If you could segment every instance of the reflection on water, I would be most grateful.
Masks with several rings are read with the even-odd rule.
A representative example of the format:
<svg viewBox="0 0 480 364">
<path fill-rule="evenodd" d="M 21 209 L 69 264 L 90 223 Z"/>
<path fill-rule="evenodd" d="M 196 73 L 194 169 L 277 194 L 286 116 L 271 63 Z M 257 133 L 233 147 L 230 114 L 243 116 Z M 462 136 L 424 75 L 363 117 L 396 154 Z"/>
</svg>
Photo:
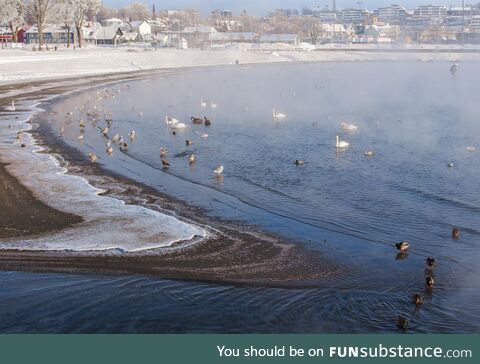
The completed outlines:
<svg viewBox="0 0 480 364">
<path fill-rule="evenodd" d="M 307 247 L 362 268 L 364 275 L 339 287 L 316 290 L 289 290 L 201 285 L 128 278 L 86 278 L 81 282 L 95 291 L 101 282 L 124 301 L 139 294 L 144 305 L 132 303 L 133 316 L 113 326 L 97 323 L 94 330 L 133 331 L 324 332 L 372 332 L 394 330 L 396 317 L 400 312 L 411 320 L 410 330 L 421 332 L 450 332 L 477 331 L 479 285 L 478 270 L 480 219 L 479 173 L 480 153 L 466 150 L 468 146 L 480 146 L 476 105 L 471 102 L 480 96 L 478 64 L 463 63 L 456 77 L 452 77 L 447 63 L 335 63 L 221 68 L 214 70 L 188 71 L 114 87 L 115 97 L 101 89 L 64 100 L 57 107 L 63 111 L 96 100 L 100 113 L 111 111 L 113 122 L 109 133 L 126 136 L 133 129 L 137 140 L 129 142 L 128 150 L 121 152 L 116 148 L 111 159 L 105 155 L 105 141 L 96 127 L 85 127 L 84 142 L 79 142 L 79 110 L 65 126 L 64 139 L 85 154 L 93 151 L 101 157 L 100 163 L 108 168 L 206 209 L 209 214 L 248 222 L 267 230 L 307 243 Z M 410 303 L 413 292 L 424 293 L 424 259 L 432 255 L 437 261 L 434 292 L 425 294 L 425 303 L 418 310 Z M 176 297 L 170 301 L 164 297 L 151 309 L 145 303 L 155 301 L 142 285 Z M 166 114 L 186 123 L 188 128 L 174 132 L 165 122 Z M 397 254 L 392 243 L 406 239 L 412 246 L 409 254 Z M 110 319 L 129 309 L 109 301 Z M 190 123 L 190 116 L 210 118 L 213 123 L 210 127 Z M 170 168 L 164 170 L 159 150 L 167 147 Z M 342 121 L 358 125 L 357 132 L 345 132 L 339 127 Z M 335 148 L 335 135 L 351 144 L 341 152 Z M 455 225 L 462 230 L 461 238 L 453 242 L 449 233 Z M 65 121 L 64 114 L 59 114 L 53 129 L 58 130 Z M 272 119 L 272 109 L 287 114 L 285 119 Z M 226 167 L 222 176 L 215 176 L 213 171 L 220 163 Z M 196 154 L 194 167 L 188 161 L 189 154 Z M 375 151 L 372 157 L 364 156 L 366 150 Z M 296 159 L 305 161 L 304 165 L 294 165 Z"/>
</svg>

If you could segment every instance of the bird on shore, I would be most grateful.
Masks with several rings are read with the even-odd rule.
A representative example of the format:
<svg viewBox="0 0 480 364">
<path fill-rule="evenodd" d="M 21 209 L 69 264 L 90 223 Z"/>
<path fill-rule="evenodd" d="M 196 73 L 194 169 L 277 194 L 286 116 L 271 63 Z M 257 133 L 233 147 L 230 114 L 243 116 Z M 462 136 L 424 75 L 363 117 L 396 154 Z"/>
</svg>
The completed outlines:
<svg viewBox="0 0 480 364">
<path fill-rule="evenodd" d="M 350 123 L 345 122 L 341 122 L 340 127 L 345 131 L 357 131 L 358 129 L 359 128 L 355 125 Z"/>
<path fill-rule="evenodd" d="M 339 139 L 339 137 L 337 134 L 336 139 L 336 148 L 339 149 L 345 149 L 349 147 L 349 143 L 345 141 Z"/>
<path fill-rule="evenodd" d="M 4 107 L 4 110 L 7 111 L 16 111 L 16 109 L 15 105 L 14 100 L 12 100 L 11 105 Z"/>
<path fill-rule="evenodd" d="M 190 154 L 192 155 L 189 155 L 188 159 L 189 163 L 190 164 L 194 163 L 196 159 L 194 154 Z"/>
<path fill-rule="evenodd" d="M 435 266 L 436 262 L 434 258 L 430 257 L 427 257 L 425 260 L 427 268 L 431 270 Z"/>
<path fill-rule="evenodd" d="M 460 230 L 457 228 L 453 228 L 452 231 L 452 238 L 454 239 L 458 239 L 460 236 Z"/>
<path fill-rule="evenodd" d="M 224 170 L 224 166 L 222 165 L 218 166 L 215 170 L 214 168 L 214 173 L 219 175 L 222 174 Z"/>
<path fill-rule="evenodd" d="M 274 120 L 277 120 L 284 119 L 288 116 L 284 113 L 278 112 L 277 113 L 275 109 L 272 109 L 272 116 Z"/>
<path fill-rule="evenodd" d="M 427 288 L 432 288 L 434 284 L 434 278 L 431 276 L 427 276 L 425 280 L 426 289 Z"/>
<path fill-rule="evenodd" d="M 167 161 L 169 160 L 163 159 L 162 160 L 162 164 L 164 168 L 168 168 L 170 165 L 171 164 Z"/>
<path fill-rule="evenodd" d="M 407 251 L 409 249 L 410 245 L 408 242 L 404 241 L 400 242 L 395 244 L 396 249 L 400 251 L 401 252 Z"/>
<path fill-rule="evenodd" d="M 89 153 L 88 156 L 91 163 L 94 163 L 100 159 L 98 156 L 93 153 Z"/>
<path fill-rule="evenodd" d="M 421 305 L 423 303 L 423 299 L 421 295 L 419 294 L 414 294 L 412 300 L 412 302 L 416 305 Z"/>
</svg>

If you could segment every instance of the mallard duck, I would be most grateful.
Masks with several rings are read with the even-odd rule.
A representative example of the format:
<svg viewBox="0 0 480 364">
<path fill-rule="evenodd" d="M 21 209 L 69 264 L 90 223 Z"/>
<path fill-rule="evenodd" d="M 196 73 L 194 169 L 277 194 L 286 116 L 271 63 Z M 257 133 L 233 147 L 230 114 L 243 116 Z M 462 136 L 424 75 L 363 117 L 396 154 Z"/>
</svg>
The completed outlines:
<svg viewBox="0 0 480 364">
<path fill-rule="evenodd" d="M 170 164 L 166 159 L 162 159 L 162 164 L 164 168 L 168 168 L 170 165 Z"/>
<path fill-rule="evenodd" d="M 425 260 L 427 267 L 427 268 L 432 269 L 436 263 L 435 259 L 431 257 L 427 257 Z"/>
<path fill-rule="evenodd" d="M 187 146 L 194 144 L 193 143 L 193 141 L 191 140 L 186 140 L 186 142 L 185 142 Z"/>
<path fill-rule="evenodd" d="M 188 158 L 189 164 L 191 164 L 195 162 L 195 158 L 196 159 L 194 154 L 190 154 Z"/>
<path fill-rule="evenodd" d="M 400 242 L 395 244 L 396 249 L 402 252 L 408 250 L 410 245 L 409 244 L 408 242 L 404 241 Z"/>
<path fill-rule="evenodd" d="M 397 319 L 397 327 L 406 330 L 408 326 L 408 320 L 402 316 L 398 316 Z"/>
<path fill-rule="evenodd" d="M 106 150 L 106 152 L 108 156 L 112 156 L 113 154 L 113 149 L 110 145 Z"/>
<path fill-rule="evenodd" d="M 419 294 L 414 294 L 412 300 L 415 305 L 421 305 L 423 302 L 423 297 Z"/>
<path fill-rule="evenodd" d="M 135 139 L 136 135 L 136 134 L 135 130 L 133 130 L 128 134 L 128 138 L 133 141 Z"/>
<path fill-rule="evenodd" d="M 207 117 L 204 117 L 204 125 L 206 126 L 210 126 L 211 124 L 210 118 L 209 120 Z"/>
<path fill-rule="evenodd" d="M 427 288 L 432 288 L 434 284 L 434 278 L 431 276 L 427 276 L 425 280 L 425 284 Z"/>
<path fill-rule="evenodd" d="M 94 163 L 100 159 L 98 156 L 93 153 L 89 153 L 88 155 L 90 162 Z"/>
<path fill-rule="evenodd" d="M 454 239 L 458 239 L 460 236 L 460 230 L 457 228 L 453 228 L 452 231 L 452 238 Z"/>
<path fill-rule="evenodd" d="M 191 120 L 193 124 L 203 124 L 203 119 L 194 117 L 191 117 Z"/>
</svg>

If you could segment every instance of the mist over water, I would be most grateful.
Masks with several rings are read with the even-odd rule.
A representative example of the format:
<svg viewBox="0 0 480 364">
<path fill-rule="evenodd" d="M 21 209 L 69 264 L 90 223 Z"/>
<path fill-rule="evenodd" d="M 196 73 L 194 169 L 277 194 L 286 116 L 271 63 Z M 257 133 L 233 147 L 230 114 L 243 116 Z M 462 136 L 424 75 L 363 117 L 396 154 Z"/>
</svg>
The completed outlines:
<svg viewBox="0 0 480 364">
<path fill-rule="evenodd" d="M 411 330 L 417 332 L 478 332 L 479 265 L 480 199 L 480 124 L 478 108 L 480 74 L 478 63 L 461 63 L 456 77 L 449 74 L 450 63 L 390 62 L 366 62 L 227 67 L 204 70 L 188 70 L 114 87 L 122 92 L 102 101 L 105 111 L 112 111 L 114 121 L 109 133 L 126 136 L 133 129 L 137 136 L 125 153 L 115 149 L 113 157 L 106 157 L 104 139 L 96 128 L 86 127 L 84 143 L 78 141 L 78 120 L 66 125 L 64 137 L 68 144 L 85 154 L 93 151 L 101 157 L 99 162 L 107 168 L 205 209 L 209 215 L 240 221 L 294 240 L 361 270 L 360 276 L 334 286 L 307 290 L 234 287 L 128 278 L 87 278 L 81 283 L 90 287 L 92 296 L 100 288 L 122 296 L 123 301 L 130 295 L 144 299 L 145 307 L 159 298 L 144 292 L 146 286 L 164 294 L 174 292 L 185 299 L 161 299 L 175 318 L 187 316 L 190 320 L 162 322 L 159 311 L 132 306 L 132 321 L 110 328 L 116 331 L 143 331 L 133 321 L 157 317 L 144 331 L 179 332 L 380 332 L 395 330 L 395 316 L 401 313 L 412 319 Z M 433 292 L 424 292 L 424 260 L 426 256 L 436 257 L 438 263 L 435 272 L 436 285 Z M 95 90 L 65 99 L 56 106 L 59 110 L 68 110 L 98 97 Z M 402 240 L 411 242 L 411 253 L 400 261 L 392 244 Z M 173 135 L 165 120 L 167 114 L 186 123 L 188 128 Z M 409 301 L 415 292 L 425 294 L 425 304 L 417 310 Z M 211 118 L 213 126 L 193 125 L 189 120 L 191 116 Z M 206 322 L 209 308 L 215 308 L 226 320 Z M 169 170 L 163 170 L 159 147 L 168 148 Z M 336 151 L 335 135 L 350 143 L 348 150 Z M 344 132 L 340 127 L 342 121 L 358 125 L 358 132 Z M 449 237 L 452 227 L 459 227 L 463 233 L 457 242 Z M 272 108 L 287 115 L 286 120 L 272 120 Z M 213 169 L 221 164 L 226 167 L 222 178 L 215 177 Z M 128 313 L 128 307 L 116 307 L 113 316 Z M 64 121 L 62 113 L 52 128 L 55 133 Z M 109 331 L 99 323 L 84 330 Z M 195 298 L 203 303 L 179 309 Z M 187 156 L 196 154 L 196 164 L 189 165 Z M 374 157 L 364 157 L 365 150 L 374 150 Z M 235 313 L 228 309 L 233 302 L 238 305 Z M 476 152 L 467 152 L 467 146 L 477 146 Z M 296 159 L 306 160 L 304 165 L 294 165 Z M 185 139 L 193 139 L 193 145 L 186 146 Z M 200 99 L 207 100 L 207 107 L 201 107 Z"/>
</svg>

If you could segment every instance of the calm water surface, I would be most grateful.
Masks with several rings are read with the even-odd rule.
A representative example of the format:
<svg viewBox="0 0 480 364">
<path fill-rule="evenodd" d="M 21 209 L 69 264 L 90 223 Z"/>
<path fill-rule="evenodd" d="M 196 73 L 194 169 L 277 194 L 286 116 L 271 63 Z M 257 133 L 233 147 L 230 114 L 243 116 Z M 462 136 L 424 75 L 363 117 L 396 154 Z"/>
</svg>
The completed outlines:
<svg viewBox="0 0 480 364">
<path fill-rule="evenodd" d="M 138 277 L 103 277 L 2 273 L 2 330 L 8 331 L 159 332 L 374 332 L 395 331 L 395 318 L 400 312 L 410 318 L 412 332 L 478 332 L 480 285 L 479 279 L 480 185 L 480 152 L 467 152 L 467 146 L 480 147 L 478 110 L 480 71 L 478 63 L 462 63 L 457 77 L 450 76 L 448 63 L 398 63 L 366 62 L 227 67 L 207 70 L 191 70 L 112 87 L 120 93 L 96 103 L 105 111 L 112 111 L 114 122 L 109 134 L 127 135 L 133 128 L 138 136 L 125 154 L 117 150 L 108 158 L 98 129 L 87 127 L 83 144 L 79 142 L 78 114 L 66 128 L 64 139 L 83 153 L 96 152 L 103 166 L 205 209 L 212 216 L 235 219 L 284 236 L 360 270 L 359 277 L 332 287 L 309 289 L 254 288 L 164 281 Z M 434 292 L 424 292 L 424 257 L 433 255 L 438 262 Z M 93 101 L 104 94 L 103 88 L 62 100 L 58 107 L 69 108 Z M 185 122 L 189 128 L 174 135 L 164 121 L 166 113 Z M 392 243 L 407 239 L 412 245 L 410 255 L 398 260 Z M 425 304 L 417 309 L 408 301 L 414 292 L 425 293 Z M 211 117 L 212 127 L 190 124 L 190 116 Z M 169 170 L 162 169 L 159 147 L 168 147 Z M 358 125 L 358 131 L 347 133 L 340 129 L 341 120 Z M 351 143 L 347 150 L 336 151 L 335 135 Z M 463 231 L 460 240 L 452 241 L 449 233 L 455 225 Z M 289 115 L 285 120 L 272 120 L 272 108 Z M 226 167 L 222 178 L 215 177 L 212 170 L 221 163 Z M 189 167 L 187 156 L 195 153 L 197 162 Z M 376 151 L 373 158 L 363 156 L 366 149 Z M 307 161 L 303 166 L 294 165 L 295 158 Z M 207 100 L 208 107 L 201 107 L 200 99 Z M 186 147 L 186 138 L 195 143 Z M 55 133 L 60 125 L 53 123 Z"/>
</svg>

